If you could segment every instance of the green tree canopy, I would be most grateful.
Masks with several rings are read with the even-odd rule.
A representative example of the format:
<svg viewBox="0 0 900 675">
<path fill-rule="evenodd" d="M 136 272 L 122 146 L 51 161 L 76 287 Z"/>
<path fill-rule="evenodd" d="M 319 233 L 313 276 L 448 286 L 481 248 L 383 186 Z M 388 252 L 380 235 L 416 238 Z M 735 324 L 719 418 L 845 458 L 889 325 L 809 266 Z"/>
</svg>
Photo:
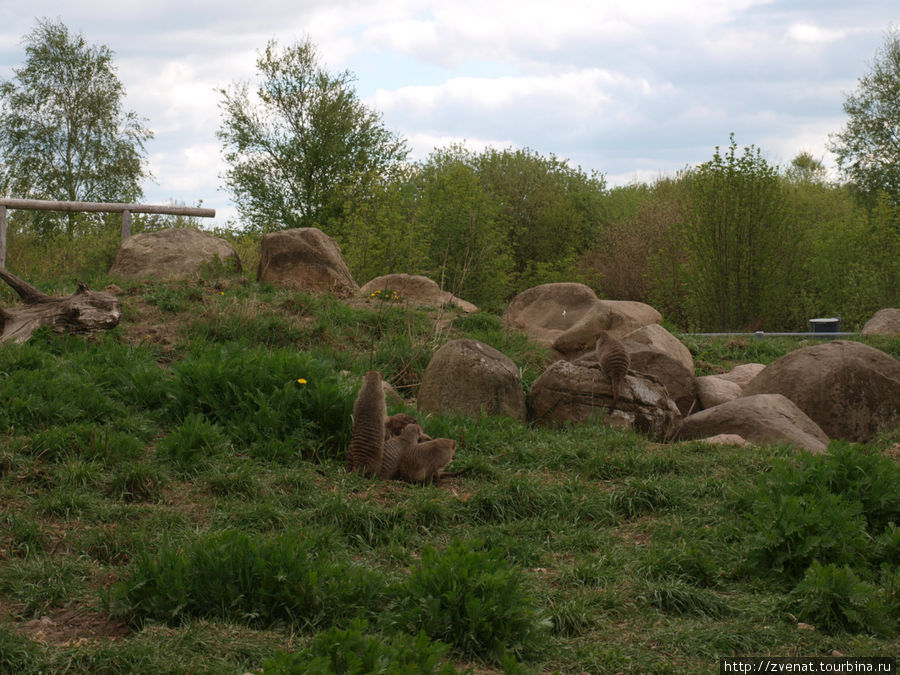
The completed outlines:
<svg viewBox="0 0 900 675">
<path fill-rule="evenodd" d="M 888 32 L 884 45 L 878 50 L 870 73 L 859 79 L 857 90 L 847 97 L 843 107 L 849 118 L 845 127 L 832 137 L 829 149 L 836 154 L 839 167 L 846 177 L 865 191 L 872 194 L 882 191 L 890 195 L 894 202 L 900 204 L 900 32 L 893 30 Z"/>
<path fill-rule="evenodd" d="M 717 146 L 713 159 L 685 175 L 688 186 L 689 204 L 683 228 L 684 243 L 688 258 L 688 283 L 691 289 L 692 316 L 697 325 L 716 330 L 764 327 L 766 320 L 771 321 L 781 303 L 790 300 L 780 295 L 790 288 L 790 277 L 798 264 L 799 239 L 793 229 L 786 204 L 783 184 L 777 172 L 753 146 L 746 147 L 740 156 L 732 134 L 729 150 L 723 154 Z"/>
<path fill-rule="evenodd" d="M 43 20 L 24 39 L 26 55 L 25 67 L 14 69 L 14 78 L 0 83 L 0 152 L 7 171 L 9 192 L 21 197 L 92 201 L 136 201 L 142 194 L 141 181 L 149 175 L 144 164 L 144 143 L 153 136 L 137 115 L 122 108 L 125 90 L 116 73 L 112 53 L 106 46 L 89 46 L 82 35 L 73 35 L 63 23 Z"/>
<path fill-rule="evenodd" d="M 578 256 L 591 242 L 601 219 L 605 181 L 600 174 L 587 175 L 579 168 L 573 168 L 555 156 L 544 157 L 528 149 L 488 149 L 478 157 L 477 166 L 484 189 L 499 209 L 497 219 L 504 229 L 508 250 L 512 257 L 514 277 L 519 288 L 552 281 L 569 280 Z"/>
<path fill-rule="evenodd" d="M 406 142 L 385 128 L 379 115 L 360 101 L 352 87 L 353 75 L 347 71 L 334 75 L 324 70 L 313 42 L 308 39 L 281 50 L 276 41 L 270 41 L 256 61 L 261 82 L 251 97 L 250 83 L 239 83 L 220 91 L 223 117 L 218 134 L 229 166 L 223 178 L 248 229 L 263 230 L 313 226 L 327 229 L 339 221 L 349 199 L 362 199 L 377 178 L 407 158 Z"/>
</svg>

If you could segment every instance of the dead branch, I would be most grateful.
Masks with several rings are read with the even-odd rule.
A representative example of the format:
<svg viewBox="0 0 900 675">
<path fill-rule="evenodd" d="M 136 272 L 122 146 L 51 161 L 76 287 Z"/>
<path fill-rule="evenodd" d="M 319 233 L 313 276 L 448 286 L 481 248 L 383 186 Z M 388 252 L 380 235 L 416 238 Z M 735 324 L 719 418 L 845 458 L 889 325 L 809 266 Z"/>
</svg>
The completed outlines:
<svg viewBox="0 0 900 675">
<path fill-rule="evenodd" d="M 22 343 L 28 340 L 38 328 L 51 325 L 55 331 L 91 334 L 117 326 L 121 313 L 119 301 L 113 294 L 103 291 L 93 291 L 80 281 L 77 290 L 73 295 L 62 297 L 48 296 L 0 266 L 0 278 L 13 288 L 22 299 L 24 305 L 10 308 L 0 308 L 0 343 L 13 342 Z"/>
</svg>

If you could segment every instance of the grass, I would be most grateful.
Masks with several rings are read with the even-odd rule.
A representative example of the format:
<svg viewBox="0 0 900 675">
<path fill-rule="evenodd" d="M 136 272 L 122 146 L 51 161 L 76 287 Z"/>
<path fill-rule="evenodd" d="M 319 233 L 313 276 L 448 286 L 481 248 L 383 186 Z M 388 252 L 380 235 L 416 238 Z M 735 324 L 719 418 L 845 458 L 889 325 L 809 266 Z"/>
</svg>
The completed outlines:
<svg viewBox="0 0 900 675">
<path fill-rule="evenodd" d="M 123 324 L 94 341 L 42 331 L 26 344 L 0 347 L 0 669 L 4 672 L 500 672 L 718 672 L 718 657 L 729 655 L 890 655 L 899 652 L 900 479 L 896 462 L 883 458 L 900 440 L 890 429 L 864 447 L 835 443 L 826 457 L 799 456 L 784 447 L 732 448 L 685 442 L 666 446 L 597 424 L 546 430 L 499 418 L 428 417 L 426 432 L 459 440 L 453 466 L 470 468 L 463 476 L 430 486 L 383 482 L 345 473 L 344 460 L 353 396 L 361 374 L 375 366 L 404 394 L 412 390 L 435 348 L 444 340 L 463 336 L 486 342 L 512 357 L 528 385 L 549 362 L 548 354 L 489 315 L 444 315 L 387 303 L 346 303 L 257 284 L 240 276 L 201 276 L 182 282 L 135 282 L 122 288 Z M 706 372 L 721 372 L 742 361 L 772 361 L 799 343 L 713 340 L 688 344 Z M 872 343 L 897 356 L 900 340 Z M 46 286 L 70 292 L 65 279 Z"/>
</svg>

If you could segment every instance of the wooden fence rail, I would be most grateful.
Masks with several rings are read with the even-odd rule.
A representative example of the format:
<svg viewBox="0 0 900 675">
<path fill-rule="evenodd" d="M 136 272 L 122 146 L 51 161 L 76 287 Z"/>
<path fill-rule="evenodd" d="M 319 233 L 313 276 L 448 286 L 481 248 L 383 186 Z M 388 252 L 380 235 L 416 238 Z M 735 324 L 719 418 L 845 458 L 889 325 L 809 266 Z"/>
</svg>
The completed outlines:
<svg viewBox="0 0 900 675">
<path fill-rule="evenodd" d="M 89 212 L 122 213 L 122 241 L 131 236 L 131 213 L 142 213 L 199 217 L 215 217 L 215 210 L 206 208 L 162 205 L 129 204 L 123 203 L 109 203 L 0 198 L 0 267 L 5 268 L 7 231 L 7 209 Z"/>
</svg>

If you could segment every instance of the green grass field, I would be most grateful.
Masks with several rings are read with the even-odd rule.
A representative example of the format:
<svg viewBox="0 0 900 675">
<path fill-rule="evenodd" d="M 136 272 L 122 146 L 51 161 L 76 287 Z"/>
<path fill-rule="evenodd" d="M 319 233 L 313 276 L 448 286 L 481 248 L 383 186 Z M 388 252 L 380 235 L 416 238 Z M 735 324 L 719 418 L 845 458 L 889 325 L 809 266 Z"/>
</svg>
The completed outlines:
<svg viewBox="0 0 900 675">
<path fill-rule="evenodd" d="M 835 442 L 825 457 L 803 456 L 786 447 L 729 448 L 693 443 L 662 445 L 599 425 L 546 429 L 497 418 L 430 417 L 425 431 L 460 441 L 452 466 L 469 472 L 427 487 L 347 475 L 344 464 L 353 399 L 363 372 L 377 368 L 404 394 L 411 395 L 435 347 L 454 337 L 478 338 L 512 357 L 528 387 L 548 363 L 548 354 L 489 314 L 467 316 L 406 308 L 402 302 L 372 300 L 355 304 L 267 287 L 245 279 L 200 277 L 177 283 L 141 282 L 123 286 L 121 326 L 93 340 L 41 331 L 29 343 L 0 346 L 0 672 L 143 673 L 426 673 L 431 672 L 716 673 L 720 656 L 890 656 L 900 654 L 900 430 L 888 430 L 864 447 Z M 769 362 L 801 344 L 797 341 L 718 340 L 687 340 L 704 375 L 747 361 Z M 899 357 L 900 339 L 869 342 Z"/>
</svg>

